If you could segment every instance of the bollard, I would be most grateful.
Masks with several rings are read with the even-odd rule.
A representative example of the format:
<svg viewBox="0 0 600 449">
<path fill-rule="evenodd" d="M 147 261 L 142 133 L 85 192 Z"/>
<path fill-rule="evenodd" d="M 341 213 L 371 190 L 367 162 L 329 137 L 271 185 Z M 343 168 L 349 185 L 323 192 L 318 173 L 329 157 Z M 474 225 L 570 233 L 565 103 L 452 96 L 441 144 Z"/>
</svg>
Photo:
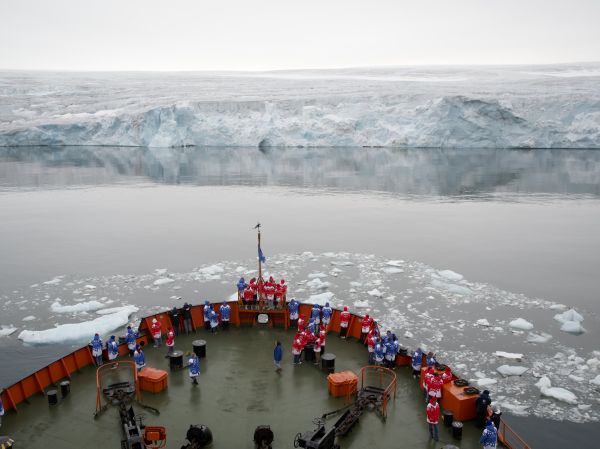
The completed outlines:
<svg viewBox="0 0 600 449">
<path fill-rule="evenodd" d="M 454 438 L 459 440 L 462 439 L 462 434 L 463 426 L 462 422 L 456 421 L 455 420 L 452 424 L 452 434 Z"/>
<path fill-rule="evenodd" d="M 65 398 L 70 392 L 70 382 L 68 381 L 64 381 L 60 383 L 61 394 L 62 398 Z"/>
<path fill-rule="evenodd" d="M 321 358 L 321 366 L 322 370 L 330 374 L 335 372 L 335 360 L 336 356 L 332 353 L 324 353 Z"/>
<path fill-rule="evenodd" d="M 169 357 L 169 365 L 171 370 L 175 369 L 179 369 L 183 368 L 183 353 L 182 351 L 176 350 Z"/>
<path fill-rule="evenodd" d="M 199 357 L 197 358 L 205 358 L 206 356 L 206 348 L 207 342 L 204 340 L 196 340 L 194 341 L 193 342 L 193 349 L 194 353 Z"/>
<path fill-rule="evenodd" d="M 58 404 L 58 399 L 57 390 L 48 390 L 46 394 L 47 394 L 48 403 L 50 406 L 54 406 Z"/>
</svg>

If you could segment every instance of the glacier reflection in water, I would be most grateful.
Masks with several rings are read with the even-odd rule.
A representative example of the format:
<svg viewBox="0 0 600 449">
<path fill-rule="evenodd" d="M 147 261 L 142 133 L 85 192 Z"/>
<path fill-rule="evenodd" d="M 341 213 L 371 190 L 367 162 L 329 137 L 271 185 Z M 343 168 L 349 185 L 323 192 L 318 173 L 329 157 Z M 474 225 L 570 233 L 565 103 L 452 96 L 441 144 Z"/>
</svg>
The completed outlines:
<svg viewBox="0 0 600 449">
<path fill-rule="evenodd" d="M 0 148 L 0 189 L 63 187 L 85 185 L 152 182 L 164 184 L 280 186 L 349 191 L 376 191 L 409 196 L 451 197 L 457 199 L 489 199 L 533 195 L 579 195 L 596 197 L 600 195 L 600 150 L 451 150 L 339 148 L 315 149 L 271 148 L 264 151 L 253 148 L 213 148 L 159 149 L 112 147 Z"/>
</svg>

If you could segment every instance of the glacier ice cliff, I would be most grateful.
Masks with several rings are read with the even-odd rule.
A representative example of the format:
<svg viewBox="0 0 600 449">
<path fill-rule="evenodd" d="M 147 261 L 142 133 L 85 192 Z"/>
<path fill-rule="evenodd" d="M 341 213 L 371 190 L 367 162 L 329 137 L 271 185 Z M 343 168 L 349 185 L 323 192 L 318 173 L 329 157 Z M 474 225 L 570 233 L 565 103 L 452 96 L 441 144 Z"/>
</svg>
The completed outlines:
<svg viewBox="0 0 600 449">
<path fill-rule="evenodd" d="M 478 148 L 600 148 L 600 64 L 582 66 L 549 66 L 478 68 L 426 68 L 364 69 L 259 73 L 115 74 L 0 73 L 0 146 L 49 145 L 103 145 L 160 147 L 205 146 L 371 147 Z"/>
</svg>

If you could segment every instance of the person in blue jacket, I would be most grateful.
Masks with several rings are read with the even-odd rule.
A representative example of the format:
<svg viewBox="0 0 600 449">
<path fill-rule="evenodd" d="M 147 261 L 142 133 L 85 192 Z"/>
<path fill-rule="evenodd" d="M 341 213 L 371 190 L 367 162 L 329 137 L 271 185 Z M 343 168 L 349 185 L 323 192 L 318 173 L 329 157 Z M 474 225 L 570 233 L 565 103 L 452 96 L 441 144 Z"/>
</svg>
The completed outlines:
<svg viewBox="0 0 600 449">
<path fill-rule="evenodd" d="M 437 361 L 434 354 L 431 351 L 427 353 L 426 359 L 426 363 L 427 367 L 432 367 L 436 365 Z"/>
<path fill-rule="evenodd" d="M 412 353 L 412 361 L 411 363 L 413 371 L 413 378 L 417 379 L 416 378 L 420 377 L 421 369 L 422 366 L 423 354 L 421 349 L 420 346 L 417 350 Z"/>
<path fill-rule="evenodd" d="M 322 318 L 323 324 L 327 327 L 330 322 L 331 318 L 333 312 L 331 307 L 330 306 L 329 302 L 326 302 L 325 306 L 322 309 Z"/>
<path fill-rule="evenodd" d="M 274 350 L 274 363 L 276 368 L 275 371 L 280 374 L 282 370 L 281 365 L 282 357 L 283 355 L 283 351 L 282 346 L 280 341 L 276 341 L 276 344 Z"/>
<path fill-rule="evenodd" d="M 102 341 L 98 333 L 96 333 L 90 344 L 91 344 L 92 348 L 92 354 L 94 357 L 96 361 L 97 366 L 101 366 L 103 362 L 102 355 Z"/>
<path fill-rule="evenodd" d="M 142 349 L 140 345 L 136 345 L 136 349 L 134 352 L 134 359 L 138 372 L 142 370 L 145 366 L 145 357 Z"/>
<path fill-rule="evenodd" d="M 385 357 L 384 366 L 388 368 L 393 368 L 395 365 L 395 357 L 396 355 L 394 343 L 394 342 L 390 335 L 386 340 L 384 344 L 386 349 L 385 353 Z"/>
<path fill-rule="evenodd" d="M 483 447 L 483 449 L 496 449 L 497 445 L 497 430 L 492 421 L 488 419 L 485 429 L 484 429 L 480 439 L 480 443 Z"/>
<path fill-rule="evenodd" d="M 374 355 L 375 359 L 375 364 L 378 365 L 382 365 L 383 363 L 386 351 L 386 347 L 380 339 L 378 339 L 375 345 Z"/>
<path fill-rule="evenodd" d="M 320 320 L 321 310 L 320 306 L 318 304 L 314 304 L 313 308 L 311 312 L 311 319 L 314 321 L 316 325 L 320 324 Z"/>
<path fill-rule="evenodd" d="M 223 329 L 226 330 L 229 328 L 229 324 L 231 315 L 231 307 L 226 303 L 228 302 L 223 302 L 223 303 L 220 307 L 221 321 Z"/>
<path fill-rule="evenodd" d="M 197 377 L 199 376 L 200 372 L 200 362 L 197 356 L 193 351 L 188 362 L 189 375 L 191 379 L 194 386 L 198 385 Z"/>
<path fill-rule="evenodd" d="M 116 338 L 113 334 L 107 343 L 107 347 L 108 357 L 111 362 L 117 358 L 119 354 L 118 342 L 117 344 L 116 339 Z M 118 364 L 113 366 L 113 369 L 117 368 Z"/>
<path fill-rule="evenodd" d="M 127 326 L 127 332 L 125 337 L 128 348 L 130 357 L 133 356 L 134 352 L 136 348 L 136 336 L 131 326 Z"/>
<path fill-rule="evenodd" d="M 290 325 L 293 329 L 297 327 L 297 321 L 299 317 L 299 302 L 294 298 L 292 298 L 288 305 L 288 307 L 290 318 Z"/>
<path fill-rule="evenodd" d="M 246 290 L 247 284 L 245 281 L 244 277 L 241 277 L 237 283 L 238 295 L 238 299 L 239 301 L 242 299 L 245 288 Z"/>
<path fill-rule="evenodd" d="M 212 311 L 212 307 L 209 301 L 207 299 L 204 303 L 203 315 L 204 319 L 204 326 L 206 330 L 210 330 L 210 316 Z"/>
<path fill-rule="evenodd" d="M 219 325 L 218 317 L 217 313 L 213 310 L 211 310 L 210 315 L 210 325 L 211 333 L 215 334 L 216 332 L 217 334 L 218 323 Z"/>
</svg>

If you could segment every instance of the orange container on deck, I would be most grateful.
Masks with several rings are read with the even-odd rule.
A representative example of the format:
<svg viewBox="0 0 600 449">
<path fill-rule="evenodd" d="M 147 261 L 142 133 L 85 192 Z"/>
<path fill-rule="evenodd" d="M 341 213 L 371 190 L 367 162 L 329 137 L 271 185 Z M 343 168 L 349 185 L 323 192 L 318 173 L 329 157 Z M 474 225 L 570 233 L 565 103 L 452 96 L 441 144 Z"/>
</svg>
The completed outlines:
<svg viewBox="0 0 600 449">
<path fill-rule="evenodd" d="M 355 394 L 357 390 L 358 376 L 354 373 L 350 371 L 346 371 L 342 372 L 334 373 L 328 375 L 328 392 L 335 397 L 349 396 Z"/>
<path fill-rule="evenodd" d="M 139 381 L 141 390 L 149 392 L 156 393 L 160 392 L 166 389 L 168 385 L 168 374 L 166 371 L 147 367 L 142 369 L 138 376 Z"/>
</svg>

